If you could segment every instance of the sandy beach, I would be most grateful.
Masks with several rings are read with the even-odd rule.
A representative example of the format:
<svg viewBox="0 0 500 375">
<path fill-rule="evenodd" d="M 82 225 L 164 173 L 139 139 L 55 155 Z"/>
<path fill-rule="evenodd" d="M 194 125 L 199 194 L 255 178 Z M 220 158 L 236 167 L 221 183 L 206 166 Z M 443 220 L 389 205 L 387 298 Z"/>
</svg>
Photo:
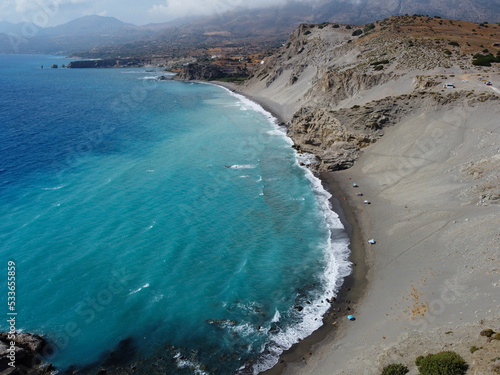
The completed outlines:
<svg viewBox="0 0 500 375">
<path fill-rule="evenodd" d="M 417 356 L 447 350 L 457 351 L 470 365 L 470 373 L 491 375 L 500 346 L 498 341 L 487 342 L 479 333 L 484 329 L 500 330 L 499 306 L 500 276 L 500 225 L 498 199 L 500 160 L 499 111 L 494 103 L 464 103 L 452 109 L 424 108 L 395 126 L 388 129 L 380 140 L 364 149 L 360 158 L 351 169 L 321 174 L 324 185 L 333 194 L 332 204 L 341 217 L 352 239 L 351 249 L 355 272 L 346 281 L 323 327 L 282 355 L 280 363 L 265 374 L 377 374 L 389 363 L 405 363 L 412 374 L 419 374 L 414 363 Z M 288 120 L 280 106 L 253 95 L 247 95 L 271 111 L 283 121 Z M 347 313 L 355 315 L 356 321 L 347 321 Z M 471 354 L 472 346 L 484 348 Z M 377 242 L 373 246 L 367 243 L 372 238 Z"/>
<path fill-rule="evenodd" d="M 485 105 L 452 111 L 424 113 L 389 130 L 381 140 L 367 148 L 354 167 L 348 170 L 331 173 L 330 178 L 338 182 L 359 222 L 364 240 L 375 238 L 376 244 L 367 246 L 368 284 L 365 296 L 354 308 L 356 321 L 343 325 L 334 339 L 327 339 L 315 347 L 307 363 L 288 364 L 284 374 L 377 374 L 384 365 L 396 362 L 407 364 L 416 373 L 414 363 L 416 356 L 451 349 L 462 355 L 471 366 L 471 373 L 493 373 L 478 358 L 499 350 L 499 341 L 488 343 L 478 334 L 485 328 L 499 329 L 498 307 L 500 259 L 499 206 L 480 199 L 482 184 L 498 184 L 499 160 L 498 111 Z M 470 353 L 470 346 L 485 346 L 482 352 Z M 363 204 L 368 199 L 372 204 Z"/>
</svg>

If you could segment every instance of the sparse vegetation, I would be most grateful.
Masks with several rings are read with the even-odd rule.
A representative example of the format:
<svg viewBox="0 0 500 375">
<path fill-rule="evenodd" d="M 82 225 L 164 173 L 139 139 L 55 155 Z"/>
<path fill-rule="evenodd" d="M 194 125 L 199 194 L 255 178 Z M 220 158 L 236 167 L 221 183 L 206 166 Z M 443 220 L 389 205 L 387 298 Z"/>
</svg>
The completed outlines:
<svg viewBox="0 0 500 375">
<path fill-rule="evenodd" d="M 419 355 L 415 362 L 421 375 L 465 375 L 468 366 L 462 357 L 457 353 L 450 351 L 446 351 L 435 354 L 430 354 L 424 357 Z"/>
<path fill-rule="evenodd" d="M 375 25 L 372 23 L 370 23 L 366 25 L 364 29 L 365 34 L 366 33 L 374 29 L 375 29 Z"/>
<path fill-rule="evenodd" d="M 482 349 L 476 346 L 471 346 L 470 349 L 470 351 L 472 354 L 476 351 Z"/>
<path fill-rule="evenodd" d="M 306 31 L 305 31 L 303 35 L 308 35 L 312 33 L 310 32 L 312 31 L 308 30 Z"/>
<path fill-rule="evenodd" d="M 364 33 L 363 32 L 361 29 L 356 29 L 352 34 L 352 36 L 358 36 Z"/>
<path fill-rule="evenodd" d="M 404 375 L 408 373 L 409 369 L 405 365 L 401 364 L 392 364 L 385 367 L 384 368 L 381 374 L 382 375 Z"/>
<path fill-rule="evenodd" d="M 448 44 L 453 46 L 460 47 L 459 43 L 455 41 L 450 41 Z"/>
<path fill-rule="evenodd" d="M 370 65 L 374 66 L 379 65 L 388 64 L 390 61 L 386 59 L 387 60 L 382 60 L 371 63 Z"/>
<path fill-rule="evenodd" d="M 495 63 L 500 62 L 500 60 L 498 56 L 498 54 L 496 58 L 493 54 L 483 55 L 478 53 L 473 56 L 473 59 L 472 64 L 478 66 L 491 66 L 491 63 Z"/>
</svg>

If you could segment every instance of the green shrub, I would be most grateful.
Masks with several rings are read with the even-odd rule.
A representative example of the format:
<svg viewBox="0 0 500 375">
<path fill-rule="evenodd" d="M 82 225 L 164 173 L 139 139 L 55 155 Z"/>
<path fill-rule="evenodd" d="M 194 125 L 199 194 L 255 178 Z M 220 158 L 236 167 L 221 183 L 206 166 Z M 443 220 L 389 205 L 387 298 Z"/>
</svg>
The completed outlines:
<svg viewBox="0 0 500 375">
<path fill-rule="evenodd" d="M 478 53 L 473 56 L 473 59 L 472 64 L 478 66 L 491 66 L 491 62 L 492 63 L 500 62 L 500 59 L 496 57 L 492 54 L 484 55 Z"/>
<path fill-rule="evenodd" d="M 458 47 L 460 46 L 458 42 L 454 41 L 451 41 L 447 44 Z"/>
<path fill-rule="evenodd" d="M 306 31 L 305 31 L 303 35 L 308 35 L 312 33 L 310 32 L 312 31 L 308 30 Z"/>
<path fill-rule="evenodd" d="M 421 375 L 465 375 L 468 367 L 466 363 L 461 356 L 454 352 L 449 351 L 445 351 L 435 354 L 430 354 L 425 357 L 421 356 L 418 357 L 415 362 Z"/>
<path fill-rule="evenodd" d="M 382 65 L 377 65 L 373 68 L 375 71 L 379 71 L 384 69 L 384 66 Z"/>
<path fill-rule="evenodd" d="M 347 24 L 346 29 L 352 29 L 352 28 L 349 24 L 348 26 Z"/>
<path fill-rule="evenodd" d="M 333 24 L 332 27 L 334 28 L 338 28 L 341 27 L 337 24 Z"/>
<path fill-rule="evenodd" d="M 372 23 L 370 23 L 366 25 L 364 29 L 364 32 L 368 32 L 374 29 L 375 27 L 376 26 Z"/>
<path fill-rule="evenodd" d="M 409 371 L 407 367 L 405 365 L 401 364 L 392 364 L 385 367 L 382 372 L 381 375 L 404 375 L 408 373 Z"/>
<path fill-rule="evenodd" d="M 390 61 L 386 59 L 387 60 L 382 60 L 371 63 L 370 65 L 375 66 L 375 65 L 379 65 L 388 64 Z"/>
<path fill-rule="evenodd" d="M 352 36 L 358 36 L 362 34 L 364 32 L 360 29 L 356 29 L 352 34 Z"/>
<path fill-rule="evenodd" d="M 482 349 L 477 347 L 477 346 L 471 346 L 470 349 L 471 354 L 472 354 L 476 351 Z"/>
<path fill-rule="evenodd" d="M 444 53 L 445 54 L 449 56 L 453 54 L 452 53 L 450 50 L 445 50 Z"/>
</svg>

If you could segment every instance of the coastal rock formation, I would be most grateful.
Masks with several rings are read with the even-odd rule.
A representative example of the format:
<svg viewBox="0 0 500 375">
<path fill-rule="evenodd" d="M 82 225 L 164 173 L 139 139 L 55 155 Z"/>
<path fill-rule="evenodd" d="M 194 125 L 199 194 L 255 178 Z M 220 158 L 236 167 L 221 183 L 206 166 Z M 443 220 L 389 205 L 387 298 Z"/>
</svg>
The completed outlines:
<svg viewBox="0 0 500 375">
<path fill-rule="evenodd" d="M 138 58 L 121 58 L 117 59 L 110 59 L 88 60 L 78 60 L 70 62 L 67 66 L 69 68 L 102 68 L 125 67 L 135 67 L 147 65 L 151 64 L 150 59 Z"/>
<path fill-rule="evenodd" d="M 383 129 L 430 110 L 452 109 L 464 104 L 471 106 L 480 103 L 499 99 L 498 95 L 483 86 L 472 90 L 472 84 L 464 89 L 447 92 L 443 90 L 442 82 L 455 81 L 455 71 L 445 72 L 453 66 L 458 73 L 473 68 L 472 60 L 465 52 L 476 52 L 482 48 L 481 40 L 465 39 L 466 30 L 476 30 L 477 24 L 416 15 L 412 16 L 394 17 L 365 26 L 361 35 L 353 36 L 352 26 L 325 23 L 318 25 L 301 24 L 278 51 L 267 59 L 244 86 L 242 92 L 269 99 L 288 127 L 288 136 L 294 141 L 296 149 L 316 155 L 320 162 L 314 166 L 317 171 L 334 171 L 351 167 L 360 155 L 362 149 L 375 142 L 383 136 Z M 445 24 L 454 29 L 455 40 L 436 37 Z"/>
<path fill-rule="evenodd" d="M 178 75 L 178 78 L 184 80 L 214 80 L 229 77 L 245 77 L 249 75 L 245 68 L 225 66 L 219 66 L 214 64 L 194 63 L 189 63 L 191 64 L 184 65 Z"/>
<path fill-rule="evenodd" d="M 306 107 L 297 111 L 290 122 L 287 135 L 294 140 L 296 149 L 315 154 L 320 161 L 315 167 L 317 171 L 332 171 L 350 168 L 359 156 L 362 149 L 375 142 L 384 135 L 383 129 L 396 124 L 406 118 L 420 114 L 427 110 L 452 109 L 463 105 L 472 106 L 488 101 L 499 101 L 500 97 L 493 94 L 485 95 L 469 95 L 465 93 L 450 93 L 446 95 L 439 93 L 419 93 L 389 97 L 374 101 L 362 106 L 356 105 L 349 108 L 342 108 L 334 111 L 321 108 L 314 108 Z"/>
<path fill-rule="evenodd" d="M 54 369 L 52 365 L 44 362 L 42 354 L 49 344 L 45 339 L 37 335 L 26 333 L 16 334 L 12 340 L 7 333 L 0 333 L 0 334 L 0 373 L 3 375 L 49 375 L 53 373 Z M 13 361 L 12 353 L 16 360 Z M 11 365 L 15 363 L 14 367 Z"/>
<path fill-rule="evenodd" d="M 178 75 L 178 79 L 189 80 L 211 80 L 223 78 L 227 75 L 217 66 L 209 64 L 202 64 L 192 63 L 182 67 L 181 71 Z"/>
</svg>

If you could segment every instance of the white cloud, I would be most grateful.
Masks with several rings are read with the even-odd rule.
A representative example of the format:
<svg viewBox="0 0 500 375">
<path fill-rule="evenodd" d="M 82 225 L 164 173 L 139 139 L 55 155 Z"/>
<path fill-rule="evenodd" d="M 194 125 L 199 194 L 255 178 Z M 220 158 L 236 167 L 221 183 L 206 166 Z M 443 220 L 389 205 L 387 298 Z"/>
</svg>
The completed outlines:
<svg viewBox="0 0 500 375">
<path fill-rule="evenodd" d="M 34 0 L 36 1 L 30 0 L 15 0 L 16 11 L 20 13 L 25 13 L 31 11 L 36 11 L 43 10 L 48 8 L 53 9 L 63 6 L 68 5 L 87 3 L 93 0 Z"/>
<path fill-rule="evenodd" d="M 34 15 L 44 13 L 50 16 L 47 26 L 54 26 L 88 14 L 106 15 L 116 17 L 122 21 L 140 24 L 155 22 L 163 22 L 182 17 L 191 16 L 219 15 L 227 11 L 241 9 L 248 9 L 285 4 L 289 1 L 310 2 L 319 2 L 327 0 L 139 0 L 15 0 L 0 0 L 0 20 L 6 20 L 12 22 L 25 22 L 27 18 L 30 22 Z"/>
<path fill-rule="evenodd" d="M 285 4 L 288 0 L 252 0 L 250 1 L 238 0 L 168 0 L 164 3 L 154 5 L 147 11 L 152 15 L 156 17 L 160 16 L 160 15 L 170 19 L 178 17 L 193 16 L 220 14 L 231 10 L 256 8 L 277 5 Z"/>
<path fill-rule="evenodd" d="M 103 16 L 107 16 L 108 12 L 106 10 L 102 11 L 91 10 L 87 10 L 82 13 L 83 16 L 94 15 Z"/>
</svg>

